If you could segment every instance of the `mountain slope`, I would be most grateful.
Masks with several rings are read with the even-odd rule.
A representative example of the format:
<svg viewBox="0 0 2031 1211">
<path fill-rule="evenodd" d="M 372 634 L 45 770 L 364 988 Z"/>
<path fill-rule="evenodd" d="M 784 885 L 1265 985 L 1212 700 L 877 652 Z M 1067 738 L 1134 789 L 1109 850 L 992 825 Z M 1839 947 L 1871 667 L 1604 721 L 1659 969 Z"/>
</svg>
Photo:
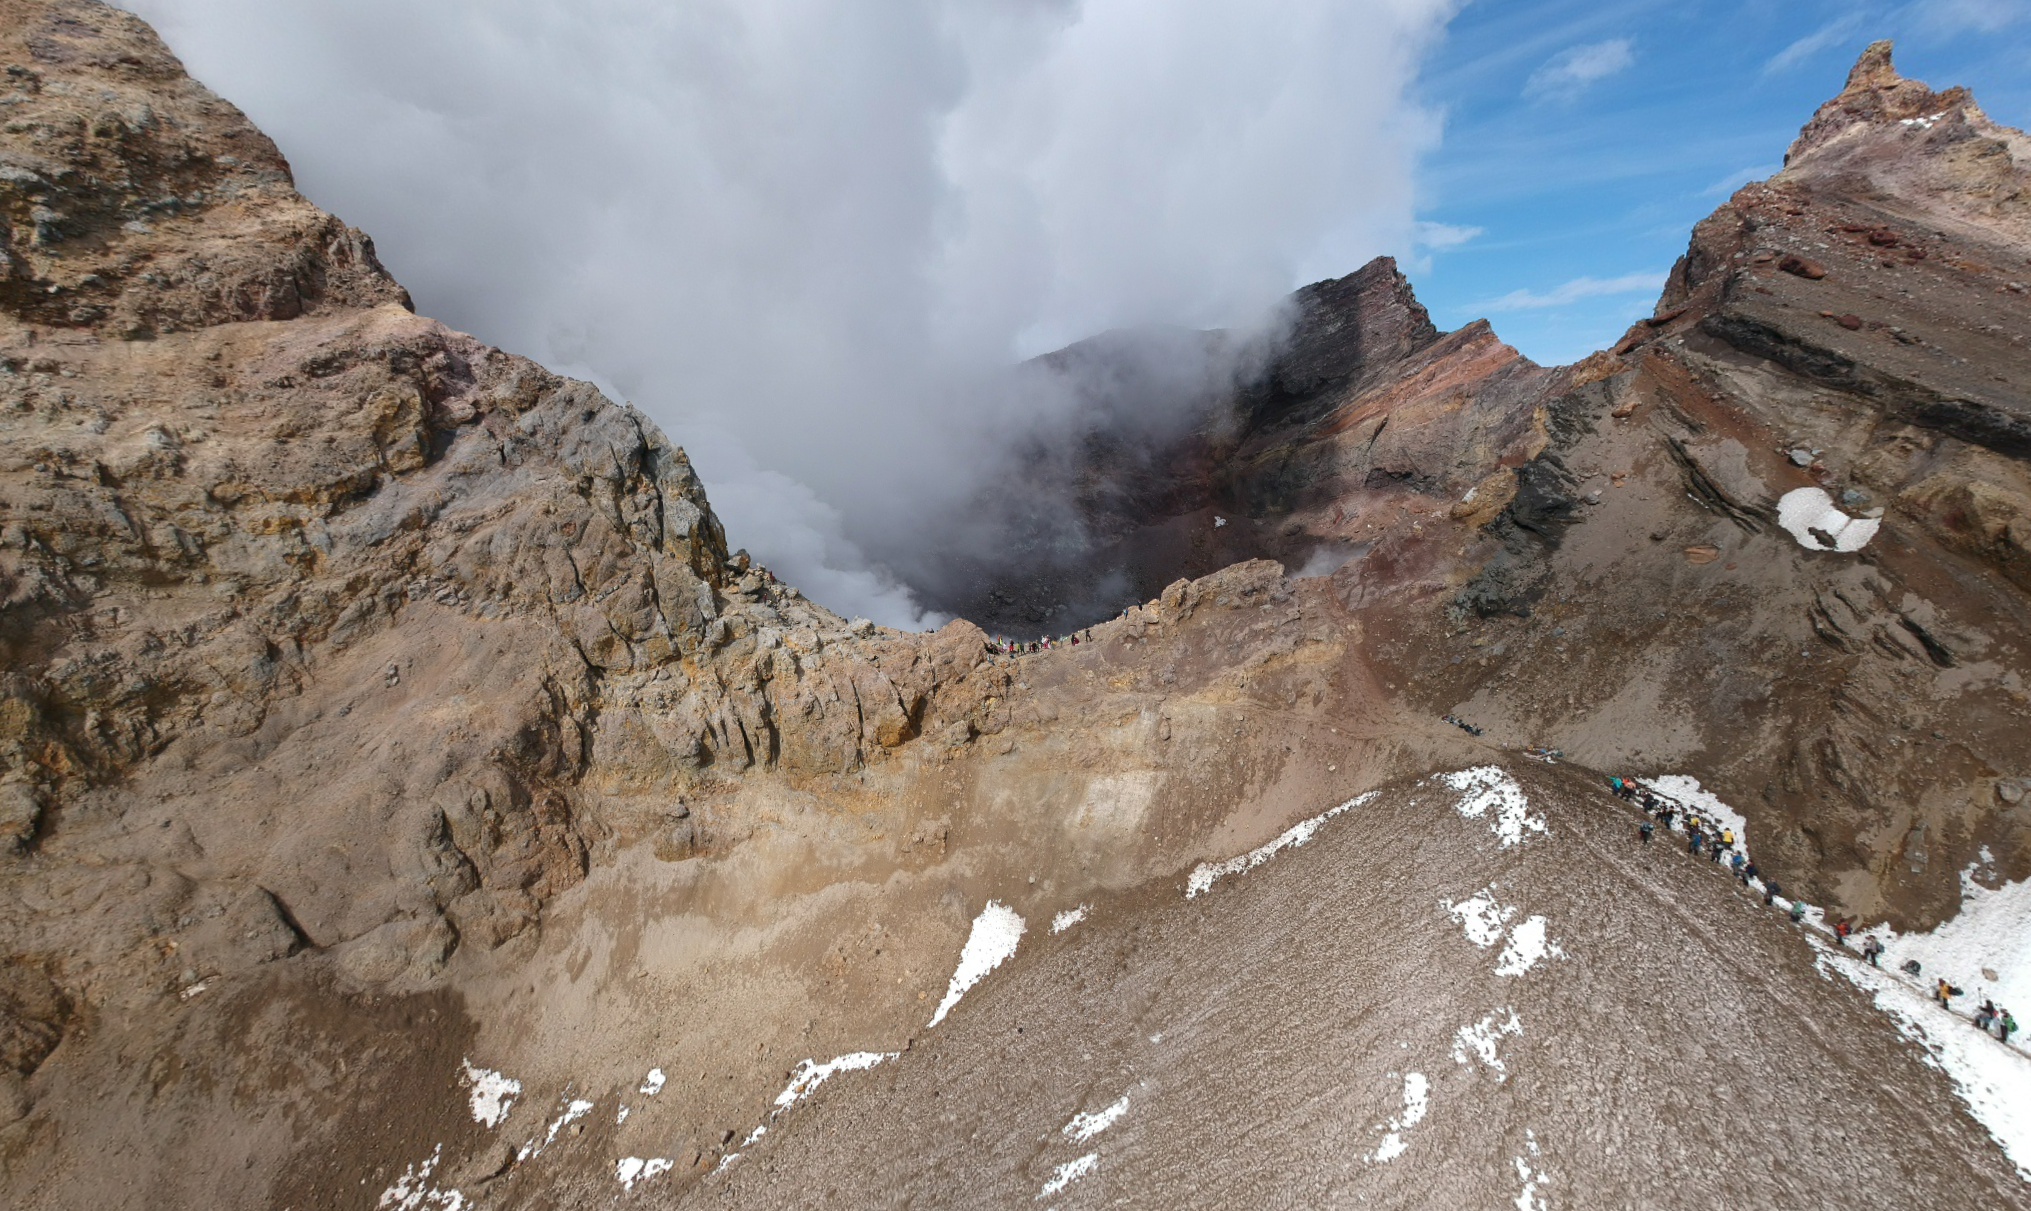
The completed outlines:
<svg viewBox="0 0 2031 1211">
<path fill-rule="evenodd" d="M 1670 840 L 1639 846 L 1633 810 L 1566 768 L 1518 767 L 1515 781 L 1493 766 L 1382 787 L 1320 826 L 1312 838 L 1187 900 L 1182 880 L 1102 902 L 1060 936 L 1033 921 L 1017 968 L 977 991 L 910 1051 L 867 1073 L 843 1073 L 785 1116 L 696 1201 L 720 1206 L 1113 1204 L 1121 1200 L 1170 1206 L 1717 1206 L 1740 1202 L 1887 1207 L 1923 1202 L 2025 1204 L 2023 1184 L 1957 1102 L 1945 1075 L 1924 1065 L 1863 998 L 1828 986 L 1784 913 Z"/>
</svg>

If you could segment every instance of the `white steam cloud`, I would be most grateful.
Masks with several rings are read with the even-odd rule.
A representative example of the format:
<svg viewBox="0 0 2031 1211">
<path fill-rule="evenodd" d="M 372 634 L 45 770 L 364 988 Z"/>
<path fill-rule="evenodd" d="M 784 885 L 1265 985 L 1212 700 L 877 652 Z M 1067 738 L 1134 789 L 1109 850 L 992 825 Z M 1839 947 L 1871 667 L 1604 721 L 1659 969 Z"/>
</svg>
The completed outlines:
<svg viewBox="0 0 2031 1211">
<path fill-rule="evenodd" d="M 1408 98 L 1411 81 L 1458 0 L 974 0 L 685 0 L 431 0 L 128 0 L 204 80 L 277 138 L 310 198 L 371 233 L 423 312 L 632 399 L 690 451 L 734 542 L 832 608 L 903 626 L 926 622 L 909 591 L 883 569 L 939 528 L 1029 406 L 989 386 L 1009 363 L 1113 326 L 1248 324 L 1298 282 L 1349 271 L 1376 253 L 1412 247 L 1414 163 L 1437 136 L 1437 120 Z"/>
</svg>

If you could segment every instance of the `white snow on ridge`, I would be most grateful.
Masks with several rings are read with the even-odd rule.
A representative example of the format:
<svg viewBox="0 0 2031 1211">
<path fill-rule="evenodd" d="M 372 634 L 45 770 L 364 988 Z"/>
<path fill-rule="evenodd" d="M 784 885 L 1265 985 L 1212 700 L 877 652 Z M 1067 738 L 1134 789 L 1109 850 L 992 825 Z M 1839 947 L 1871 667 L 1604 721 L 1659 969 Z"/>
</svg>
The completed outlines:
<svg viewBox="0 0 2031 1211">
<path fill-rule="evenodd" d="M 1545 916 L 1533 915 L 1510 929 L 1508 944 L 1498 958 L 1494 974 L 1505 977 L 1517 977 L 1526 973 L 1539 962 L 1548 957 L 1563 959 L 1565 954 L 1557 942 L 1548 938 L 1548 924 Z"/>
<path fill-rule="evenodd" d="M 1825 491 L 1816 487 L 1801 487 L 1785 494 L 1779 501 L 1778 522 L 1803 547 L 1810 550 L 1852 553 L 1865 547 L 1881 526 L 1881 518 L 1852 517 L 1838 509 Z M 1811 532 L 1815 529 L 1833 541 L 1829 544 Z"/>
<path fill-rule="evenodd" d="M 713 1171 L 715 1175 L 724 1171 L 743 1155 L 746 1150 L 768 1133 L 770 1124 L 787 1111 L 816 1091 L 818 1087 L 840 1072 L 866 1070 L 897 1057 L 898 1053 L 855 1052 L 839 1056 L 822 1064 L 808 1058 L 799 1062 L 788 1084 L 775 1100 L 768 1118 L 743 1139 L 737 1149 L 723 1156 Z M 1020 920 L 1018 916 L 1018 936 L 1020 931 Z"/>
<path fill-rule="evenodd" d="M 1519 1017 L 1512 1008 L 1492 1012 L 1477 1023 L 1461 1027 L 1456 1033 L 1452 1054 L 1456 1062 L 1464 1066 L 1477 1057 L 1483 1066 L 1495 1073 L 1498 1082 L 1506 1081 L 1506 1069 L 1497 1052 L 1499 1041 L 1505 1035 L 1520 1034 L 1523 1028 Z M 1506 1021 L 1499 1020 L 1506 1014 Z"/>
<path fill-rule="evenodd" d="M 1742 815 L 1710 792 L 1703 789 L 1698 779 L 1687 775 L 1665 775 L 1656 777 L 1636 779 L 1638 783 L 1696 810 L 1699 815 L 1735 832 L 1737 849 L 1744 854 L 1750 853 L 1746 820 Z"/>
<path fill-rule="evenodd" d="M 472 1087 L 469 1099 L 470 1108 L 475 1121 L 491 1129 L 500 1126 L 512 1108 L 513 1100 L 523 1092 L 521 1083 L 498 1072 L 476 1067 L 468 1058 L 463 1061 L 463 1080 Z"/>
<path fill-rule="evenodd" d="M 810 1096 L 817 1088 L 839 1072 L 867 1070 L 896 1057 L 897 1053 L 856 1052 L 840 1056 L 821 1064 L 807 1058 L 799 1063 L 790 1082 L 773 1103 L 779 1112 Z"/>
<path fill-rule="evenodd" d="M 927 1026 L 936 1027 L 968 990 L 1013 954 L 1026 928 L 1023 918 L 1012 909 L 996 901 L 990 901 L 975 920 L 946 994 Z"/>
<path fill-rule="evenodd" d="M 1325 822 L 1353 808 L 1364 805 L 1375 797 L 1376 792 L 1369 792 L 1347 801 L 1319 815 L 1300 822 L 1269 842 L 1246 854 L 1217 863 L 1201 863 L 1189 877 L 1186 895 L 1189 900 L 1207 892 L 1221 878 L 1250 870 L 1266 862 L 1284 849 L 1304 846 Z"/>
<path fill-rule="evenodd" d="M 1979 860 L 1962 873 L 1961 911 L 1929 933 L 1900 935 L 1881 925 L 1869 931 L 1885 943 L 1884 967 L 1895 967 L 1908 959 L 1918 959 L 1928 980 L 1942 975 L 1971 994 L 1970 1005 L 1989 997 L 2031 1023 L 2031 881 L 2011 883 L 1992 889 L 1977 883 L 1973 873 L 1983 865 Z M 1983 975 L 1984 969 L 1996 972 L 1998 979 L 1990 980 Z"/>
<path fill-rule="evenodd" d="M 1968 1022 L 1942 1008 L 1916 988 L 1809 934 L 1818 951 L 1822 969 L 1829 966 L 1872 995 L 1877 1008 L 1893 1017 L 1902 1033 L 1926 1049 L 1929 1062 L 1945 1072 L 1971 1113 L 1987 1129 L 2026 1180 L 2031 1180 L 2031 1059 L 1987 1034 L 1973 1030 Z"/>
<path fill-rule="evenodd" d="M 1530 833 L 1544 835 L 1547 831 L 1545 819 L 1528 813 L 1528 801 L 1519 784 L 1497 766 L 1482 766 L 1440 776 L 1439 780 L 1450 789 L 1462 794 L 1455 806 L 1462 817 L 1475 820 L 1489 814 L 1491 828 L 1503 848 L 1524 844 Z"/>
<path fill-rule="evenodd" d="M 1404 1108 L 1400 1115 L 1390 1118 L 1388 1132 L 1369 1159 L 1372 1163 L 1386 1163 L 1405 1153 L 1408 1147 L 1402 1135 L 1422 1121 L 1429 1109 L 1429 1082 L 1423 1074 L 1412 1072 L 1405 1075 L 1403 1092 Z"/>
<path fill-rule="evenodd" d="M 1063 1134 L 1076 1143 L 1083 1143 L 1108 1129 L 1124 1115 L 1130 1106 L 1130 1098 L 1125 1094 L 1116 1102 L 1095 1113 L 1077 1113 L 1062 1129 Z"/>
<path fill-rule="evenodd" d="M 1088 917 L 1089 906 L 1083 903 L 1073 908 L 1059 912 L 1054 916 L 1051 928 L 1052 935 L 1060 934 L 1082 922 Z"/>
<path fill-rule="evenodd" d="M 1072 1183 L 1089 1174 L 1097 1167 L 1098 1153 L 1094 1152 L 1057 1166 L 1052 1176 L 1040 1190 L 1036 1197 L 1038 1201 L 1059 1193 Z"/>
</svg>

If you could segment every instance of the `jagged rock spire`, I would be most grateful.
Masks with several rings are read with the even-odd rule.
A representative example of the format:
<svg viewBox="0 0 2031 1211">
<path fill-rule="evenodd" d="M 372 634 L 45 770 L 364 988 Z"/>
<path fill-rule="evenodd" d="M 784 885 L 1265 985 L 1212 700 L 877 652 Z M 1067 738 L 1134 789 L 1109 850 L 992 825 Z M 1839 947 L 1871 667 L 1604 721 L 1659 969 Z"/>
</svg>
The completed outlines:
<svg viewBox="0 0 2031 1211">
<path fill-rule="evenodd" d="M 1893 64 L 1894 43 L 1889 40 L 1880 40 L 1872 43 L 1864 50 L 1849 74 L 1843 95 L 1888 88 L 1904 82 Z"/>
<path fill-rule="evenodd" d="M 1959 86 L 1937 94 L 1923 83 L 1902 77 L 1893 65 L 1893 42 L 1882 40 L 1870 44 L 1859 57 L 1840 94 L 1822 105 L 1787 151 L 1786 167 L 1862 128 L 1915 119 L 1931 120 L 1958 112 L 1969 118 L 1982 117 L 1969 92 Z"/>
</svg>

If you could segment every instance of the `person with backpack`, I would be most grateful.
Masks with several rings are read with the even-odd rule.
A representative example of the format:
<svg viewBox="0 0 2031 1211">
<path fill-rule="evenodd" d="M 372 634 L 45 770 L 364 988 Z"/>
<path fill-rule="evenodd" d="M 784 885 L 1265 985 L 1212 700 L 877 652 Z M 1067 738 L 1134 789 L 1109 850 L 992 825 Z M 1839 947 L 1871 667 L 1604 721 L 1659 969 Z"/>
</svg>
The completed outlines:
<svg viewBox="0 0 2031 1211">
<path fill-rule="evenodd" d="M 2007 1044 L 2010 1042 L 2010 1037 L 2018 1028 L 2017 1022 L 2007 1009 L 1999 1009 L 1997 1025 L 1999 1039 Z"/>
<path fill-rule="evenodd" d="M 1765 882 L 1764 891 L 1764 907 L 1772 906 L 1776 897 L 1780 894 L 1781 889 L 1778 883 L 1774 880 Z"/>
<path fill-rule="evenodd" d="M 1794 924 L 1803 923 L 1806 911 L 1806 907 L 1802 901 L 1794 899 L 1790 906 L 1790 917 Z"/>
<path fill-rule="evenodd" d="M 1673 823 L 1677 813 L 1675 808 L 1669 804 L 1665 804 L 1658 815 L 1663 827 L 1668 831 L 1673 828 Z"/>
<path fill-rule="evenodd" d="M 1842 947 L 1846 947 L 1848 937 L 1852 930 L 1852 925 L 1847 917 L 1837 919 L 1834 930 L 1838 944 Z"/>
<path fill-rule="evenodd" d="M 1975 1028 L 1986 1033 L 1997 1016 L 1996 1008 L 1990 1000 L 1985 999 L 1980 1008 L 1974 1016 L 1973 1021 Z"/>
<path fill-rule="evenodd" d="M 1939 978 L 1933 997 L 1939 1004 L 1951 1011 L 1951 998 L 1960 991 L 1952 985 L 1944 978 Z"/>
<path fill-rule="evenodd" d="M 1862 946 L 1862 955 L 1872 967 L 1879 967 L 1879 959 L 1884 950 L 1883 944 L 1876 937 L 1869 936 L 1864 939 Z"/>
<path fill-rule="evenodd" d="M 1753 880 L 1759 876 L 1759 869 L 1753 861 L 1748 861 L 1737 871 L 1744 887 L 1750 887 Z"/>
<path fill-rule="evenodd" d="M 1698 828 L 1688 828 L 1688 854 L 1699 855 L 1702 842 L 1702 836 Z"/>
<path fill-rule="evenodd" d="M 1736 853 L 1731 856 L 1729 860 L 1731 871 L 1736 877 L 1740 878 L 1746 861 L 1742 854 Z"/>
<path fill-rule="evenodd" d="M 1654 830 L 1654 824 L 1648 820 L 1641 822 L 1638 832 L 1641 843 L 1647 846 L 1651 843 Z"/>
<path fill-rule="evenodd" d="M 1725 849 L 1732 850 L 1735 844 L 1736 838 L 1735 834 L 1732 829 L 1724 829 L 1722 833 L 1722 845 Z"/>
</svg>

